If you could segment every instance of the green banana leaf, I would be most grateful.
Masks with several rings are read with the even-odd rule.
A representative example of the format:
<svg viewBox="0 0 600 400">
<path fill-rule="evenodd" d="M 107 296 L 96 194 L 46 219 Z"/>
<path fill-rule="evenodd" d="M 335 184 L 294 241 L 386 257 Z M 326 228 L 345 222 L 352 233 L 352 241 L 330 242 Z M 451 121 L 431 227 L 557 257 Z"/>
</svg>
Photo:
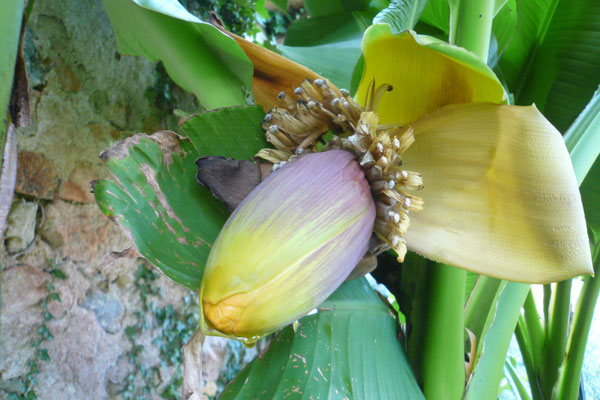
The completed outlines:
<svg viewBox="0 0 600 400">
<path fill-rule="evenodd" d="M 581 192 L 588 229 L 591 234 L 590 238 L 595 248 L 596 247 L 600 246 L 600 157 L 598 157 L 586 177 L 581 187 Z"/>
<path fill-rule="evenodd" d="M 211 246 L 228 216 L 228 212 L 220 201 L 213 197 L 209 190 L 201 187 L 195 180 L 197 169 L 194 163 L 198 157 L 211 154 L 250 160 L 255 153 L 266 145 L 260 125 L 265 113 L 258 106 L 244 106 L 216 110 L 196 115 L 186 120 L 182 127 L 190 133 L 191 141 L 178 136 L 172 132 L 158 132 L 152 135 L 139 134 L 122 141 L 103 153 L 102 158 L 117 181 L 101 180 L 95 183 L 95 198 L 102 212 L 115 221 L 129 236 L 140 254 L 151 262 L 175 282 L 195 291 L 200 286 L 205 262 Z"/>
<path fill-rule="evenodd" d="M 304 47 L 288 46 L 283 45 L 277 46 L 282 55 L 309 68 L 328 79 L 336 86 L 342 88 L 350 88 L 351 84 L 353 70 L 361 54 L 361 40 L 349 40 L 351 41 L 340 42 L 315 46 Z"/>
<path fill-rule="evenodd" d="M 328 15 L 294 21 L 288 29 L 284 44 L 277 47 L 282 55 L 307 67 L 327 78 L 335 85 L 342 88 L 350 88 L 353 71 L 361 54 L 361 43 L 364 30 L 369 26 L 376 14 L 375 10 L 344 12 L 340 14 Z"/>
<path fill-rule="evenodd" d="M 321 0 L 304 0 L 303 4 L 310 17 L 318 17 L 335 14 L 340 14 L 349 11 L 359 11 L 367 9 L 372 1 L 368 0 L 329 0 L 325 1 Z"/>
<path fill-rule="evenodd" d="M 0 126 L 0 149 L 3 149 L 5 136 L 8 125 L 7 120 L 8 106 L 13 84 L 13 78 L 21 28 L 22 17 L 24 9 L 24 0 L 10 0 L 3 10 L 0 14 L 0 37 L 3 38 L 3 44 L 0 50 L 0 115 L 1 119 Z"/>
<path fill-rule="evenodd" d="M 496 311 L 488 328 L 481 339 L 483 341 L 481 353 L 464 395 L 465 400 L 489 399 L 496 398 L 500 382 L 503 376 L 503 368 L 506 355 L 522 306 L 529 291 L 530 285 L 508 281 L 499 294 Z"/>
<path fill-rule="evenodd" d="M 379 298 L 364 278 L 344 283 L 315 313 L 299 320 L 297 328 L 290 326 L 281 331 L 274 339 L 266 353 L 255 359 L 230 384 L 221 395 L 220 400 L 243 399 L 373 399 L 408 399 L 415 400 L 424 399 L 401 348 L 397 335 L 398 324 L 393 312 Z"/>
<path fill-rule="evenodd" d="M 180 123 L 187 136 L 197 149 L 199 156 L 213 155 L 239 159 L 251 159 L 259 150 L 268 146 L 261 126 L 265 113 L 261 106 L 243 106 L 241 107 L 230 107 L 213 110 L 191 116 L 183 119 Z"/>
<path fill-rule="evenodd" d="M 524 105 L 535 103 L 548 119 L 562 132 L 566 130 L 584 107 L 600 83 L 600 4 L 597 0 L 532 0 L 516 2 L 516 25 L 510 42 L 504 53 L 499 65 L 510 90 L 515 94 L 515 103 Z M 502 14 L 498 18 L 514 18 L 514 15 Z"/>
<path fill-rule="evenodd" d="M 301 19 L 292 22 L 287 30 L 284 43 L 287 46 L 312 46 L 342 42 L 353 40 L 361 40 L 364 31 L 371 25 L 372 21 L 376 14 L 376 11 L 357 11 L 325 16 Z"/>
<path fill-rule="evenodd" d="M 564 139 L 572 160 L 574 168 L 580 186 L 600 153 L 600 87 L 594 94 L 588 104 L 565 134 Z"/>
<path fill-rule="evenodd" d="M 235 41 L 211 25 L 200 20 L 188 12 L 175 0 L 102 0 L 112 23 L 120 53 L 132 55 L 142 55 L 151 60 L 161 60 L 172 79 L 180 86 L 196 95 L 202 107 L 208 109 L 252 103 L 252 64 Z"/>
<path fill-rule="evenodd" d="M 427 0 L 392 0 L 391 4 L 377 15 L 373 21 L 373 23 L 388 23 L 392 28 L 392 33 L 398 33 L 406 29 L 413 29 L 421 16 L 427 3 Z"/>
</svg>

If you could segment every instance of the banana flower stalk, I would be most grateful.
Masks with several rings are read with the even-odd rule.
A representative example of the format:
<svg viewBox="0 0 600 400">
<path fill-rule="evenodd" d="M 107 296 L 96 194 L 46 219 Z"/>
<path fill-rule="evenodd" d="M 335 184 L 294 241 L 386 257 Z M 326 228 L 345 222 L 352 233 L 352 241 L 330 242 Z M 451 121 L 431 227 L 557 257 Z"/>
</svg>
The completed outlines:
<svg viewBox="0 0 600 400">
<path fill-rule="evenodd" d="M 267 138 L 276 148 L 262 150 L 257 156 L 275 163 L 275 173 L 260 184 L 234 212 L 216 241 L 208 260 L 201 290 L 201 328 L 205 333 L 229 336 L 249 342 L 286 325 L 316 307 L 348 276 L 366 251 L 372 229 L 381 242 L 395 250 L 401 261 L 407 248 L 433 260 L 497 278 L 530 283 L 546 283 L 592 273 L 591 256 L 579 190 L 568 153 L 561 136 L 534 106 L 506 106 L 506 95 L 496 76 L 478 57 L 464 49 L 407 30 L 394 36 L 387 24 L 375 24 L 366 31 L 362 45 L 365 62 L 362 78 L 354 98 L 297 64 L 239 38 L 235 37 L 255 66 L 254 95 L 269 111 L 263 125 Z M 334 138 L 324 144 L 323 135 L 333 131 Z M 284 83 L 278 89 L 269 82 Z M 280 62 L 285 68 L 273 68 Z"/>
</svg>

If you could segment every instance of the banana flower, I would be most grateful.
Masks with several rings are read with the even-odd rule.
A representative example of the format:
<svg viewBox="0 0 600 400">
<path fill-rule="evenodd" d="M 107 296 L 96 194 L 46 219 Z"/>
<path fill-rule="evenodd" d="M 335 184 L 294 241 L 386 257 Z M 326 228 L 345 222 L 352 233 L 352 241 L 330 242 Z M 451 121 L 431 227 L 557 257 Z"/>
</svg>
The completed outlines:
<svg viewBox="0 0 600 400">
<path fill-rule="evenodd" d="M 497 278 L 530 283 L 546 283 L 592 273 L 591 256 L 579 190 L 569 155 L 560 134 L 534 106 L 506 106 L 506 93 L 495 75 L 478 57 L 464 49 L 409 31 L 393 34 L 387 24 L 375 24 L 366 31 L 362 45 L 365 62 L 362 78 L 354 99 L 343 90 L 328 86 L 314 72 L 239 38 L 235 38 L 255 66 L 254 97 L 267 109 L 280 104 L 266 116 L 264 127 L 275 148 L 258 155 L 275 162 L 297 159 L 272 175 L 289 174 L 277 185 L 264 181 L 234 213 L 217 240 L 208 261 L 200 294 L 202 307 L 201 326 L 206 333 L 228 335 L 250 341 L 285 325 L 317 306 L 348 275 L 364 253 L 369 238 L 355 230 L 355 252 L 348 256 L 349 243 L 340 243 L 339 252 L 328 250 L 329 256 L 286 275 L 294 266 L 276 259 L 263 260 L 276 239 L 286 249 L 273 254 L 293 253 L 304 239 L 297 237 L 288 241 L 290 231 L 270 232 L 262 245 L 251 233 L 264 233 L 265 224 L 252 225 L 253 213 L 280 213 L 276 201 L 300 208 L 285 211 L 310 227 L 311 219 L 320 218 L 311 206 L 322 212 L 320 223 L 331 226 L 346 221 L 345 229 L 350 229 L 348 212 L 337 218 L 326 210 L 338 203 L 353 210 L 369 210 L 365 197 L 357 194 L 355 207 L 337 190 L 331 190 L 320 209 L 314 203 L 304 208 L 293 201 L 299 194 L 282 182 L 295 182 L 294 174 L 318 174 L 323 165 L 291 168 L 309 156 L 298 155 L 310 148 L 323 132 L 288 143 L 298 132 L 287 133 L 330 114 L 335 121 L 323 123 L 344 133 L 332 148 L 354 151 L 377 200 L 375 223 L 361 219 L 362 229 L 371 229 L 401 257 L 406 248 L 433 260 Z M 295 284 L 259 288 L 248 285 L 262 272 L 254 267 L 267 265 L 269 281 L 291 279 Z M 234 262 L 221 236 L 230 237 L 229 243 L 250 240 L 253 244 Z M 248 293 L 260 291 L 271 299 L 267 302 L 249 299 Z M 299 86 L 291 96 L 277 92 Z M 277 199 L 267 192 L 288 191 Z M 227 303 L 237 293 L 244 301 Z M 341 164 L 335 161 L 327 167 L 336 170 Z M 321 235 L 318 239 L 327 242 L 333 236 Z M 244 319 L 245 327 L 231 328 Z M 350 266 L 333 263 L 338 258 Z M 419 189 L 413 196 L 405 190 Z M 301 83 L 307 76 L 313 84 Z M 342 277 L 333 268 L 343 268 Z M 256 260 L 244 265 L 246 257 Z M 380 164 L 379 175 L 372 169 Z M 279 301 L 287 307 L 273 306 Z M 229 229 L 236 224 L 244 229 Z M 261 309 L 260 304 L 272 304 Z"/>
</svg>

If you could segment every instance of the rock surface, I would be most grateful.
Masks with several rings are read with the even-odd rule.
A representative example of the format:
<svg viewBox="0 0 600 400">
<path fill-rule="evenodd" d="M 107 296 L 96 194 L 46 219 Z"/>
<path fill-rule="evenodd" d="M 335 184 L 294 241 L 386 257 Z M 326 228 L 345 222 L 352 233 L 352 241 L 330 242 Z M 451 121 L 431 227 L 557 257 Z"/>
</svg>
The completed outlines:
<svg viewBox="0 0 600 400">
<path fill-rule="evenodd" d="M 91 311 L 95 314 L 97 321 L 104 330 L 108 333 L 117 333 L 120 329 L 120 320 L 124 311 L 124 307 L 116 296 L 107 295 L 100 291 L 96 291 L 87 296 L 80 305 L 84 309 Z"/>
<path fill-rule="evenodd" d="M 27 24 L 24 46 L 33 124 L 17 131 L 20 154 L 15 205 L 9 230 L 0 253 L 0 400 L 19 392 L 31 382 L 38 398 L 46 400 L 83 399 L 159 398 L 164 389 L 177 395 L 180 370 L 178 349 L 197 326 L 197 297 L 153 271 L 138 258 L 121 258 L 108 266 L 100 267 L 107 254 L 131 247 L 129 240 L 96 206 L 89 184 L 91 180 L 110 176 L 98 156 L 101 150 L 134 133 L 169 129 L 178 131 L 177 119 L 170 111 L 175 108 L 191 113 L 198 110 L 194 98 L 174 85 L 170 86 L 168 101 L 160 87 L 166 80 L 157 70 L 157 65 L 143 58 L 119 55 L 110 23 L 100 0 L 35 2 Z M 230 375 L 240 367 L 239 360 L 251 358 L 257 351 L 237 347 L 224 340 L 210 338 L 204 358 L 207 397 L 223 387 L 225 370 Z"/>
<path fill-rule="evenodd" d="M 24 201 L 16 201 L 12 207 L 7 222 L 7 228 L 4 236 L 7 253 L 15 253 L 23 251 L 34 241 L 35 237 L 36 218 L 38 207 L 37 203 Z"/>
</svg>

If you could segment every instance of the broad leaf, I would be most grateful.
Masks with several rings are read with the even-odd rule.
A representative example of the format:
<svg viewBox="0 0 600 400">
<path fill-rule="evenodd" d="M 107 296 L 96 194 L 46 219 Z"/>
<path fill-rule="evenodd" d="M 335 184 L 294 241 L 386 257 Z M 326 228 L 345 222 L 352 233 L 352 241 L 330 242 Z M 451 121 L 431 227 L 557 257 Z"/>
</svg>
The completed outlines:
<svg viewBox="0 0 600 400">
<path fill-rule="evenodd" d="M 194 290 L 200 286 L 205 262 L 211 247 L 228 215 L 223 204 L 197 183 L 195 177 L 197 169 L 194 163 L 198 156 L 212 154 L 249 160 L 265 144 L 260 124 L 264 114 L 257 105 L 222 109 L 196 115 L 182 125 L 194 139 L 193 143 L 170 132 L 158 132 L 151 136 L 139 134 L 122 141 L 103 153 L 103 159 L 117 181 L 102 180 L 95 183 L 95 195 L 102 212 L 113 219 L 128 235 L 141 255 L 158 267 L 163 273 L 177 283 Z"/>
<path fill-rule="evenodd" d="M 321 0 L 304 0 L 303 3 L 308 14 L 312 17 L 317 17 L 335 14 L 340 14 L 349 11 L 360 11 L 368 8 L 370 0 L 329 0 L 325 1 Z"/>
<path fill-rule="evenodd" d="M 427 0 L 392 0 L 391 4 L 377 15 L 373 21 L 373 23 L 388 23 L 392 28 L 392 33 L 398 33 L 403 30 L 408 29 L 413 29 L 420 17 L 427 3 Z"/>
<path fill-rule="evenodd" d="M 361 42 L 364 30 L 370 26 L 372 19 L 377 14 L 373 11 L 359 11 L 298 20 L 293 22 L 290 26 L 283 46 L 278 46 L 279 51 L 288 58 L 308 67 L 314 71 L 327 78 L 338 87 L 350 88 L 353 74 L 356 65 L 361 55 Z"/>
<path fill-rule="evenodd" d="M 591 240 L 592 240 L 594 246 L 600 246 L 600 158 L 598 158 L 588 173 L 581 187 L 581 192 L 588 229 L 592 234 Z"/>
<path fill-rule="evenodd" d="M 203 108 L 210 109 L 226 106 L 246 104 L 251 101 L 252 81 L 252 64 L 235 41 L 211 25 L 200 20 L 188 12 L 175 0 L 103 0 L 104 4 L 112 23 L 120 52 L 131 55 L 142 55 L 152 60 L 161 60 L 172 79 L 183 88 L 195 94 Z"/>
<path fill-rule="evenodd" d="M 363 32 L 371 25 L 371 22 L 376 13 L 372 11 L 360 11 L 356 12 L 348 12 L 341 14 L 330 15 L 319 17 L 300 19 L 292 22 L 287 31 L 284 44 L 287 46 L 312 46 L 357 40 L 362 39 Z"/>
<path fill-rule="evenodd" d="M 510 37 L 510 45 L 506 50 L 500 63 L 506 80 L 511 90 L 518 91 L 520 86 L 525 80 L 522 74 L 537 50 L 536 48 L 542 40 L 548 25 L 556 8 L 557 0 L 536 0 L 527 2 L 519 2 L 511 12 L 503 12 L 498 15 L 494 24 L 503 28 L 499 31 L 506 31 L 506 35 Z M 504 36 L 495 31 L 496 36 Z"/>
<path fill-rule="evenodd" d="M 498 58 L 502 57 L 505 51 L 515 36 L 515 30 L 517 22 L 516 0 L 508 0 L 505 5 L 498 13 L 493 22 L 492 28 L 493 34 L 497 42 L 497 54 Z"/>
<path fill-rule="evenodd" d="M 426 23 L 441 30 L 446 34 L 450 33 L 449 32 L 450 6 L 449 8 L 448 0 L 429 0 L 426 5 L 423 11 L 421 16 L 421 20 Z"/>
<path fill-rule="evenodd" d="M 189 141 L 179 139 L 173 132 L 159 132 L 151 136 L 139 134 L 118 143 L 103 154 L 103 159 L 118 183 L 107 180 L 98 181 L 94 188 L 96 200 L 103 213 L 110 217 L 127 233 L 140 254 L 160 269 L 164 274 L 175 282 L 193 290 L 200 286 L 204 265 L 212 244 L 228 216 L 225 207 L 206 189 L 199 186 L 195 181 L 196 169 L 194 163 L 197 153 Z"/>
<path fill-rule="evenodd" d="M 565 134 L 564 139 L 572 160 L 574 168 L 579 184 L 583 181 L 600 152 L 600 89 L 598 89 L 586 107 L 581 113 Z"/>
<path fill-rule="evenodd" d="M 565 134 L 565 143 L 569 150 L 580 188 L 588 229 L 592 235 L 591 239 L 594 246 L 600 245 L 600 159 L 599 155 L 600 151 L 600 88 L 594 95 L 588 104 Z"/>
<path fill-rule="evenodd" d="M 455 7 L 457 12 L 460 1 L 458 0 L 428 0 L 425 8 L 421 16 L 421 20 L 426 23 L 441 30 L 447 34 L 448 34 L 450 29 L 451 7 Z M 513 0 L 494 0 L 494 9 L 493 13 L 496 17 L 509 3 L 513 2 Z"/>
<path fill-rule="evenodd" d="M 562 133 L 568 128 L 597 88 L 600 80 L 600 3 L 596 0 L 533 0 L 517 2 L 517 23 L 514 35 L 500 62 L 500 66 L 510 90 L 514 92 L 516 104 L 526 105 L 534 103 Z"/>
<path fill-rule="evenodd" d="M 336 86 L 342 88 L 349 88 L 351 84 L 353 70 L 361 54 L 361 40 L 353 40 L 349 41 L 306 47 L 279 46 L 277 47 L 284 56 L 307 67 L 328 79 Z"/>
<path fill-rule="evenodd" d="M 286 13 L 287 13 L 287 0 L 271 0 L 279 9 L 281 12 Z"/>
<path fill-rule="evenodd" d="M 366 399 L 424 399 L 407 362 L 397 338 L 397 322 L 389 308 L 381 301 L 365 279 L 361 278 L 344 284 L 319 308 L 319 312 L 300 319 L 297 329 L 288 326 L 276 336 L 266 353 L 249 364 L 223 392 L 221 399 L 277 399 L 290 398 L 307 399 L 311 398 L 332 399 L 337 398 Z"/>
<path fill-rule="evenodd" d="M 265 114 L 261 106 L 246 106 L 242 107 L 230 107 L 213 110 L 191 116 L 182 120 L 181 125 L 187 136 L 194 145 L 198 152 L 198 156 L 213 155 L 239 159 L 250 159 L 261 149 L 267 147 L 261 124 Z"/>
<path fill-rule="evenodd" d="M 7 121 L 8 106 L 13 84 L 13 78 L 21 28 L 22 17 L 24 9 L 24 0 L 12 1 L 7 3 L 0 14 L 0 36 L 2 39 L 2 46 L 0 49 L 0 149 L 3 149 L 4 138 L 8 124 Z"/>
</svg>

